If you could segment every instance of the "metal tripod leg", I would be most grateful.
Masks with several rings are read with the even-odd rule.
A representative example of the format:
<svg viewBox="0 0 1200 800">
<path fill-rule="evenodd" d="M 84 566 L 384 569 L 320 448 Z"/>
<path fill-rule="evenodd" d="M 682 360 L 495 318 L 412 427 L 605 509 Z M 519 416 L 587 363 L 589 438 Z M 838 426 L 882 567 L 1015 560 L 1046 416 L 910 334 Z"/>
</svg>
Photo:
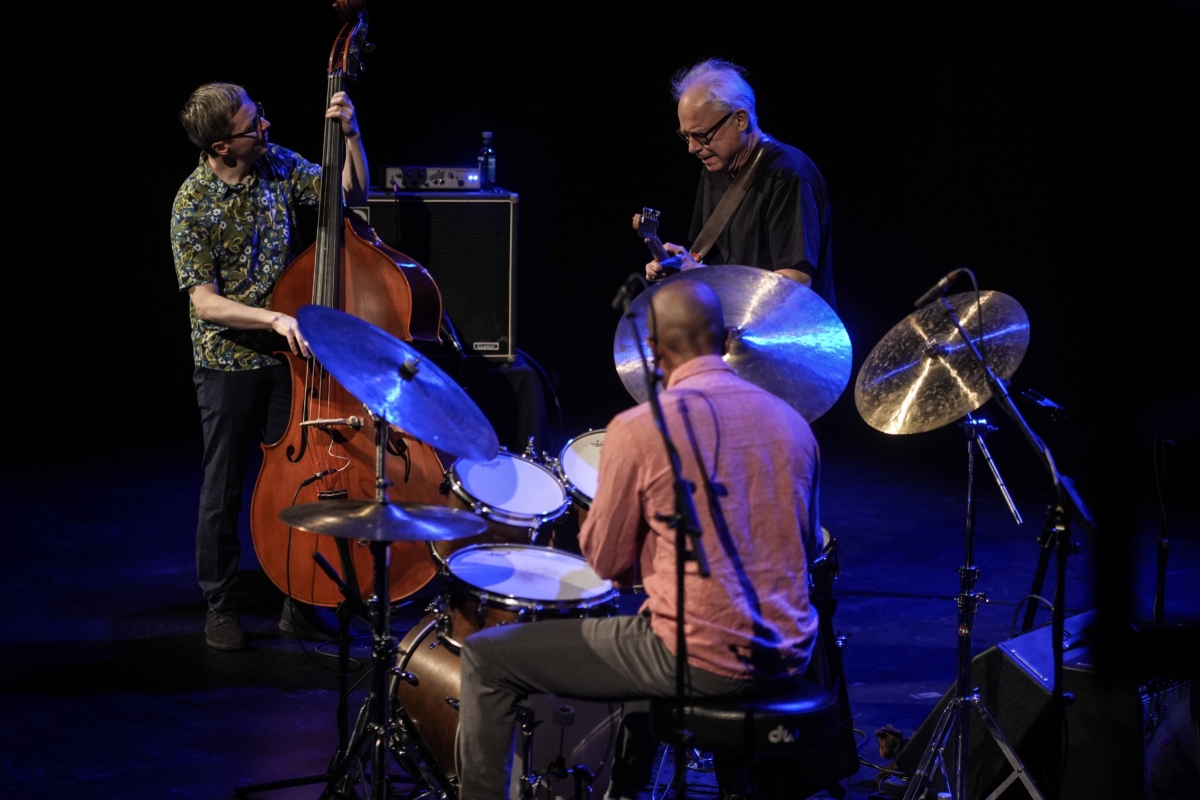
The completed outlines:
<svg viewBox="0 0 1200 800">
<path fill-rule="evenodd" d="M 990 794 L 986 800 L 994 800 L 1002 794 L 1014 781 L 1020 779 L 1029 795 L 1036 800 L 1044 800 L 1044 796 L 1029 777 L 1027 771 L 1000 728 L 977 694 L 971 698 L 971 703 L 980 717 L 987 731 L 991 736 L 1013 769 L 1012 773 Z"/>
<path fill-rule="evenodd" d="M 956 697 L 949 702 L 940 716 L 914 775 L 904 796 L 904 800 L 917 800 L 927 786 L 932 786 L 932 777 L 931 770 L 936 763 L 941 769 L 946 780 L 947 786 L 951 785 L 949 779 L 945 774 L 944 756 L 945 748 L 953 729 L 958 710 L 962 702 L 961 698 Z"/>
<path fill-rule="evenodd" d="M 935 727 L 931 738 L 904 796 L 904 800 L 917 800 L 927 788 L 932 790 L 934 767 L 938 768 L 948 789 L 954 793 L 954 783 L 952 776 L 961 779 L 965 776 L 968 768 L 968 764 L 957 764 L 947 768 L 945 761 L 945 752 L 954 735 L 969 736 L 969 730 L 959 730 L 955 724 L 959 712 L 969 706 L 978 714 L 985 728 L 1014 770 L 985 800 L 995 800 L 1015 781 L 1020 780 L 1032 800 L 1045 800 L 1044 796 L 1034 783 L 1011 745 L 977 693 L 973 693 L 969 698 L 955 697 L 945 707 Z M 968 800 L 956 795 L 954 800 Z"/>
</svg>

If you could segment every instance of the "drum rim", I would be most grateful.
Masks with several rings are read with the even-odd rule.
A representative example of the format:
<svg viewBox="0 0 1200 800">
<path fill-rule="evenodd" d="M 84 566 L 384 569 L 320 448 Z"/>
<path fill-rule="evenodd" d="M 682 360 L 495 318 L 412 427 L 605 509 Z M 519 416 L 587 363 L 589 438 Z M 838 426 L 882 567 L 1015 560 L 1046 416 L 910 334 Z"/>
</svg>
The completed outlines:
<svg viewBox="0 0 1200 800">
<path fill-rule="evenodd" d="M 563 457 L 575 442 L 587 436 L 606 433 L 606 428 L 591 429 L 572 438 L 561 448 L 556 464 L 554 472 L 570 496 L 586 509 L 590 510 L 594 497 L 588 495 L 578 488 L 566 474 Z"/>
<path fill-rule="evenodd" d="M 596 576 L 602 583 L 608 585 L 608 591 L 594 597 L 575 600 L 541 600 L 509 594 L 503 594 L 478 587 L 455 576 L 449 561 L 476 551 L 515 548 L 577 560 L 591 569 L 585 558 L 576 554 L 541 546 L 516 543 L 479 543 L 456 550 L 445 558 L 444 574 L 453 582 L 450 588 L 466 587 L 471 598 L 489 605 L 498 605 L 510 610 L 528 609 L 532 611 L 581 609 L 588 610 L 613 600 L 617 595 L 617 590 L 611 580 Z"/>
<path fill-rule="evenodd" d="M 456 468 L 460 462 L 471 459 L 457 458 L 444 473 L 451 491 L 475 512 L 486 519 L 513 527 L 523 527 L 535 531 L 548 523 L 556 520 L 563 516 L 571 505 L 571 498 L 569 493 L 553 470 L 517 454 L 502 451 L 497 453 L 497 457 L 506 456 L 522 461 L 547 473 L 557 486 L 564 490 L 564 498 L 561 504 L 547 512 L 529 515 L 516 513 L 488 505 L 468 492 L 460 478 Z"/>
</svg>

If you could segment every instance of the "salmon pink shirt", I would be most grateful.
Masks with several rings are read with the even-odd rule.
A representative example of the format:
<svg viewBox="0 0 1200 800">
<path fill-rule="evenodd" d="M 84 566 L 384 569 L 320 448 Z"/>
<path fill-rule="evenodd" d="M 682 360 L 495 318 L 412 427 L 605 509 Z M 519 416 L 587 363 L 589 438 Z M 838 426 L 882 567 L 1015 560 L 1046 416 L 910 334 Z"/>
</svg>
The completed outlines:
<svg viewBox="0 0 1200 800">
<path fill-rule="evenodd" d="M 817 611 L 809 604 L 806 541 L 813 541 L 809 511 L 818 460 L 818 446 L 807 422 L 786 402 L 736 376 L 720 356 L 710 355 L 688 361 L 671 374 L 667 390 L 660 395 L 668 431 L 678 451 L 685 478 L 695 485 L 694 501 L 712 577 L 701 579 L 694 561 L 687 562 L 685 631 L 690 665 L 715 674 L 738 679 L 771 678 L 801 673 L 809 661 L 818 626 Z M 627 576 L 637 559 L 641 568 L 653 629 L 671 652 L 676 650 L 675 532 L 654 515 L 674 513 L 674 494 L 670 464 L 647 402 L 616 416 L 606 429 L 596 496 L 579 538 L 582 551 L 599 575 L 616 580 Z M 710 503 L 702 468 L 715 485 L 716 512 Z"/>
</svg>

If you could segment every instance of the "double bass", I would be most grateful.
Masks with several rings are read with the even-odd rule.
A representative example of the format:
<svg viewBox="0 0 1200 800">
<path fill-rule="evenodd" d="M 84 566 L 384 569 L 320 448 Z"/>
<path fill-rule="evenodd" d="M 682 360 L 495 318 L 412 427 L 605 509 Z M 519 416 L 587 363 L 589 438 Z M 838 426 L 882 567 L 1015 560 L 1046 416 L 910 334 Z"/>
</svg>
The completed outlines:
<svg viewBox="0 0 1200 800">
<path fill-rule="evenodd" d="M 344 579 L 367 597 L 372 593 L 370 550 L 336 538 L 291 528 L 277 516 L 287 505 L 330 499 L 363 499 L 375 497 L 375 435 L 371 414 L 315 361 L 284 352 L 291 374 L 291 410 L 287 430 L 278 442 L 263 445 L 264 458 L 251 501 L 251 534 L 258 559 L 271 581 L 289 596 L 303 603 L 331 607 L 343 599 L 337 586 L 318 568 L 312 554 L 318 552 L 344 569 Z M 321 166 L 321 193 L 316 241 L 284 269 L 272 293 L 271 308 L 292 316 L 307 303 L 337 308 L 367 321 L 402 340 L 440 342 L 441 295 L 431 275 L 419 263 L 383 243 L 371 228 L 352 213 L 344 213 L 341 180 L 346 147 L 339 120 L 326 118 Z M 445 472 L 434 448 L 392 427 L 388 437 L 387 477 L 392 499 L 426 503 L 443 503 L 439 488 Z M 353 0 L 338 0 L 336 7 L 344 23 L 335 40 L 329 60 L 326 103 L 360 73 L 360 56 L 368 47 L 364 3 Z M 400 599 L 423 587 L 436 573 L 436 566 L 423 543 L 392 543 L 390 557 L 390 600 Z"/>
</svg>

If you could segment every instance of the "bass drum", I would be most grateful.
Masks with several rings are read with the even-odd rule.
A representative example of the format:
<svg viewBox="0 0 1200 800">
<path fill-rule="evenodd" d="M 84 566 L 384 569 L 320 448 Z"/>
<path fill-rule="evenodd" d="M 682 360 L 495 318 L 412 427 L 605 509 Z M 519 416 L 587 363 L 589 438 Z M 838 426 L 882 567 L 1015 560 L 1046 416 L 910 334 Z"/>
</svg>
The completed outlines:
<svg viewBox="0 0 1200 800">
<path fill-rule="evenodd" d="M 436 614 L 429 614 L 410 630 L 399 646 L 397 669 L 402 677 L 392 677 L 393 694 L 398 701 L 396 714 L 411 743 L 421 750 L 422 760 L 434 770 L 436 777 L 457 787 L 459 770 L 456 755 L 458 724 L 458 699 L 461 693 L 461 673 L 459 655 L 438 640 Z M 532 764 L 526 766 L 519 731 L 514 733 L 513 779 L 508 797 L 519 800 L 521 783 L 530 770 L 543 772 L 560 757 L 567 768 L 581 763 L 595 778 L 592 784 L 595 796 L 600 797 L 608 785 L 617 732 L 621 719 L 622 705 L 565 699 L 549 695 L 532 695 L 520 704 L 532 712 L 534 723 Z M 547 793 L 535 792 L 534 797 L 570 797 L 574 795 L 574 778 L 544 778 Z"/>
</svg>

